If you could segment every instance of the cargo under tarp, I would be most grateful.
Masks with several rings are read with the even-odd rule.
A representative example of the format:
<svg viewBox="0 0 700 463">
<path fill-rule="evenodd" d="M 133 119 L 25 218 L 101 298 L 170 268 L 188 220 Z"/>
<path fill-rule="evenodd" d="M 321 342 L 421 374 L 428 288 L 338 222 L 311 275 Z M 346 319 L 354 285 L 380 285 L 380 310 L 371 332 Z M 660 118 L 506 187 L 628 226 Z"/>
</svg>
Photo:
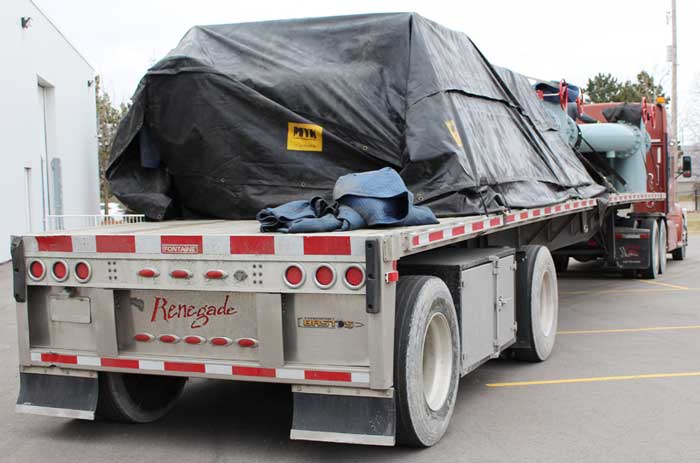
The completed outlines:
<svg viewBox="0 0 700 463">
<path fill-rule="evenodd" d="M 476 214 L 503 204 L 513 208 L 540 206 L 570 199 L 591 197 L 603 193 L 556 130 L 556 125 L 524 76 L 491 65 L 466 35 L 447 29 L 416 14 L 398 13 L 193 27 L 170 53 L 147 72 L 133 97 L 133 104 L 116 135 L 107 176 L 117 197 L 129 208 L 156 220 L 183 217 L 250 219 L 263 208 L 320 195 L 330 199 L 335 182 L 341 175 L 390 167 L 398 171 L 419 205 L 428 205 L 438 216 Z"/>
</svg>

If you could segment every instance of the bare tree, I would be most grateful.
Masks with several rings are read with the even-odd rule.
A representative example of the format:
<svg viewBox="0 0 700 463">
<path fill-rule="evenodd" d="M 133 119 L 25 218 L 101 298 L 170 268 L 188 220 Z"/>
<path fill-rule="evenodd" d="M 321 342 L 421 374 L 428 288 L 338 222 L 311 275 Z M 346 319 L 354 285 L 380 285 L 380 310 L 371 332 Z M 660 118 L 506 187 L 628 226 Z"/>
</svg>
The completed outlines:
<svg viewBox="0 0 700 463">
<path fill-rule="evenodd" d="M 694 78 L 693 84 L 689 93 L 683 113 L 679 119 L 679 125 L 684 136 L 683 144 L 700 144 L 700 74 L 697 74 Z"/>
</svg>

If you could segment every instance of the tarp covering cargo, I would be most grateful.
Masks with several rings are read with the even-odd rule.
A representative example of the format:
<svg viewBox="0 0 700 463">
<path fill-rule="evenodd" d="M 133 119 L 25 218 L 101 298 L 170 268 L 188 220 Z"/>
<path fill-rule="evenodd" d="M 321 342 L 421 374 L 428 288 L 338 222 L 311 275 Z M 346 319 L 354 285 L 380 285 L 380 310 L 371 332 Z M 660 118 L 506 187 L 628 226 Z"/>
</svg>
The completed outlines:
<svg viewBox="0 0 700 463">
<path fill-rule="evenodd" d="M 507 208 L 534 207 L 578 197 L 591 197 L 602 192 L 557 131 L 557 126 L 524 77 L 490 64 L 466 35 L 443 27 L 416 14 L 398 13 L 193 27 L 174 49 L 146 73 L 133 98 L 133 105 L 118 130 L 107 175 L 116 196 L 131 209 L 156 220 L 181 217 L 254 218 L 259 209 L 319 195 L 330 199 L 335 182 L 341 175 L 390 167 L 398 171 L 419 204 L 430 206 L 438 216 L 481 213 L 496 206 L 500 198 Z"/>
</svg>

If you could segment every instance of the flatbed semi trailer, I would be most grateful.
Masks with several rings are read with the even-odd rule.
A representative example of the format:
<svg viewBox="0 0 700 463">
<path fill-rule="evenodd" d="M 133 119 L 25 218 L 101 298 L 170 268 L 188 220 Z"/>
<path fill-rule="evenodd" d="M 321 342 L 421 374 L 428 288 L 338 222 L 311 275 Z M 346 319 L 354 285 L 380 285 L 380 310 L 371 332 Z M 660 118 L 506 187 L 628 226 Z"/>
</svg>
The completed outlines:
<svg viewBox="0 0 700 463">
<path fill-rule="evenodd" d="M 260 233 L 258 222 L 214 220 L 159 222 L 117 225 L 67 232 L 32 234 L 12 238 L 12 258 L 19 344 L 20 384 L 17 412 L 93 420 L 97 416 L 125 422 L 148 422 L 160 418 L 173 407 L 189 377 L 292 384 L 294 415 L 290 437 L 295 439 L 385 445 L 434 445 L 447 430 L 461 377 L 491 358 L 507 355 L 527 361 L 543 361 L 551 354 L 556 336 L 558 305 L 555 265 L 550 252 L 597 239 L 620 263 L 630 259 L 625 246 L 636 246 L 639 267 L 655 265 L 650 240 L 660 238 L 637 226 L 617 231 L 618 217 L 635 204 L 664 201 L 665 193 L 623 193 L 489 215 L 443 218 L 435 225 L 306 234 Z"/>
</svg>

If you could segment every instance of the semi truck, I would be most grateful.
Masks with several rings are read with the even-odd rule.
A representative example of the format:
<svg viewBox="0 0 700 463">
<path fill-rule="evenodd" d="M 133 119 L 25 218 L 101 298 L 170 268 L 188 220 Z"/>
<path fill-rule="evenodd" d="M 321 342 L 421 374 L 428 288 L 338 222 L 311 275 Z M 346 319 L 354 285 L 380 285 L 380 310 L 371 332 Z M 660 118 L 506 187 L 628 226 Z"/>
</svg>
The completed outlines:
<svg viewBox="0 0 700 463">
<path fill-rule="evenodd" d="M 596 259 L 621 271 L 653 278 L 663 271 L 668 251 L 681 260 L 687 243 L 683 216 L 675 201 L 676 160 L 670 151 L 663 103 L 635 105 L 645 114 L 641 124 L 603 119 L 601 106 L 583 105 L 583 111 L 602 123 L 578 125 L 567 113 L 569 85 L 552 92 L 525 89 L 561 122 L 560 134 L 600 178 L 608 192 L 590 197 L 571 198 L 533 207 L 509 207 L 477 214 L 442 216 L 437 224 L 316 233 L 262 233 L 258 221 L 209 219 L 160 221 L 106 226 L 88 229 L 24 234 L 12 238 L 12 260 L 19 346 L 20 391 L 16 407 L 17 412 L 89 420 L 99 417 L 128 423 L 147 423 L 161 418 L 175 406 L 189 378 L 284 383 L 291 386 L 294 411 L 290 439 L 380 445 L 432 446 L 445 434 L 453 413 L 460 379 L 491 359 L 506 356 L 528 362 L 546 361 L 554 349 L 558 317 L 557 267 L 563 272 L 570 257 L 585 260 Z M 456 143 L 454 122 L 446 127 Z"/>
</svg>

